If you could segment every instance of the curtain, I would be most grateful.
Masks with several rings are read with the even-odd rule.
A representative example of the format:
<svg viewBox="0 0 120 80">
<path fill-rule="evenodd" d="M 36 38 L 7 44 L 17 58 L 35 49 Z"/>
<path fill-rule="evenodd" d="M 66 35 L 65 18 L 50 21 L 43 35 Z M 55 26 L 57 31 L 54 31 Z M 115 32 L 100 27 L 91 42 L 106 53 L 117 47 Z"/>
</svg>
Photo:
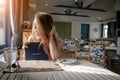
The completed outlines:
<svg viewBox="0 0 120 80">
<path fill-rule="evenodd" d="M 104 24 L 101 24 L 101 37 L 103 37 L 103 28 Z"/>
<path fill-rule="evenodd" d="M 17 47 L 19 44 L 19 32 L 21 20 L 20 21 L 21 17 L 21 13 L 20 15 L 21 11 L 20 13 L 21 9 L 21 4 L 22 0 L 10 0 L 10 19 L 12 34 L 11 43 L 11 47 Z"/>
<path fill-rule="evenodd" d="M 59 37 L 64 40 L 65 39 L 71 39 L 71 28 L 72 30 L 71 23 L 69 22 L 54 22 L 54 24 L 58 33 Z"/>
<path fill-rule="evenodd" d="M 116 34 L 116 23 L 114 22 L 109 22 L 108 25 L 108 37 L 110 38 L 114 38 Z"/>
<path fill-rule="evenodd" d="M 9 53 L 9 56 L 7 57 L 11 57 L 9 59 L 11 60 L 9 61 L 10 63 L 9 62 L 10 66 L 13 66 L 12 65 L 16 63 L 18 56 L 18 48 L 20 44 L 19 45 L 20 41 L 20 35 L 19 35 L 21 27 L 20 29 L 22 21 L 22 20 L 21 16 L 22 18 L 21 11 L 24 10 L 20 8 L 22 8 L 21 4 L 22 5 L 23 0 L 10 0 L 10 20 L 11 28 L 12 32 L 11 30 L 12 34 L 11 41 L 11 46 L 10 50 L 9 50 L 5 52 Z M 11 68 L 11 72 L 13 72 L 12 69 L 13 71 L 12 67 Z"/>
</svg>

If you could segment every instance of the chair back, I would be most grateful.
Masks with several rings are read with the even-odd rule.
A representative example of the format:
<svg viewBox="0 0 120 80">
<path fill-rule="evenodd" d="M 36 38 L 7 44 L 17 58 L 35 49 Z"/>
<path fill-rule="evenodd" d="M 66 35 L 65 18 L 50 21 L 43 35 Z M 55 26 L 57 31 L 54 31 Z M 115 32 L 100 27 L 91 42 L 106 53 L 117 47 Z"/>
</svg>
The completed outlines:
<svg viewBox="0 0 120 80">
<path fill-rule="evenodd" d="M 74 41 L 72 40 L 66 40 L 63 42 L 62 51 L 63 55 L 65 55 L 65 57 L 70 57 L 75 58 L 76 52 L 76 45 Z"/>
<path fill-rule="evenodd" d="M 97 43 L 89 42 L 89 46 L 90 60 L 92 62 L 99 63 L 102 64 L 100 63 L 105 64 L 105 46 L 106 45 Z"/>
</svg>

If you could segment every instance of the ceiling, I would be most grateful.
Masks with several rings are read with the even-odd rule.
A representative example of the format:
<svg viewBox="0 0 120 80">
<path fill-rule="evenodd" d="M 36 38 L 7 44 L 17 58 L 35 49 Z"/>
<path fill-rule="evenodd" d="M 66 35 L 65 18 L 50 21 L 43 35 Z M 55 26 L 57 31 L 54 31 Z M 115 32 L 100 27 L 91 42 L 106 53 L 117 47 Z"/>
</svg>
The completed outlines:
<svg viewBox="0 0 120 80">
<path fill-rule="evenodd" d="M 116 4 L 116 0 L 33 0 L 29 0 L 29 4 L 30 8 L 34 10 L 36 12 L 40 11 L 42 12 L 46 12 L 51 14 L 55 21 L 61 21 L 59 20 L 64 21 L 103 21 L 115 19 L 116 11 L 116 7 L 115 9 Z M 105 11 L 100 11 L 90 10 L 82 9 L 75 4 L 76 1 L 79 3 L 83 2 L 82 3 L 82 8 L 88 7 L 94 9 L 101 9 L 106 11 L 104 12 Z M 68 6 L 70 7 L 54 7 L 59 5 L 63 5 Z M 66 11 L 65 13 L 66 9 L 69 12 L 70 11 L 70 15 L 68 14 L 66 16 Z M 85 15 L 90 17 L 79 16 L 75 16 L 77 15 Z M 64 15 L 52 14 L 50 13 L 57 13 L 62 14 Z M 76 7 L 78 8 L 72 8 L 69 6 Z M 74 14 L 76 11 L 76 15 L 72 15 L 71 14 Z"/>
</svg>

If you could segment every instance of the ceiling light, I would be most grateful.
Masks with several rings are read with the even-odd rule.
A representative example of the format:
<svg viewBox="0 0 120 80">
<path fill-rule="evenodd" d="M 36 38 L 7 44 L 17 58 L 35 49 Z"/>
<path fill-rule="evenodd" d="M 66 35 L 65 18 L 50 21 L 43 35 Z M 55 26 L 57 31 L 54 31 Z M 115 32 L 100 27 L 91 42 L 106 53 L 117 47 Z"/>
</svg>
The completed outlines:
<svg viewBox="0 0 120 80">
<path fill-rule="evenodd" d="M 66 9 L 63 10 L 66 11 Z"/>
<path fill-rule="evenodd" d="M 102 17 L 98 17 L 99 21 L 101 18 Z"/>
<path fill-rule="evenodd" d="M 45 6 L 48 6 L 48 4 L 45 4 Z"/>
<path fill-rule="evenodd" d="M 76 3 L 78 0 L 75 0 Z"/>
</svg>

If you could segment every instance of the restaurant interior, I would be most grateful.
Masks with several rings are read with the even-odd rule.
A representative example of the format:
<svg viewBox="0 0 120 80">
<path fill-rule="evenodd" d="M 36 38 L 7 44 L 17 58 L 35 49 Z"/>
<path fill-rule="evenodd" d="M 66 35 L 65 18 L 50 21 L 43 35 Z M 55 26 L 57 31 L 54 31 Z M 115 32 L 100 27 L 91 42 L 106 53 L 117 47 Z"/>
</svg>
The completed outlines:
<svg viewBox="0 0 120 80">
<path fill-rule="evenodd" d="M 120 80 L 120 4 L 119 6 L 120 0 L 62 0 L 64 1 L 58 0 L 0 0 L 0 80 L 95 80 Z M 23 49 L 23 44 L 27 41 L 29 37 L 32 33 L 32 28 L 33 24 L 34 16 L 38 12 L 45 12 L 51 15 L 53 19 L 53 23 L 58 34 L 60 43 L 59 48 L 60 46 L 60 56 L 55 60 L 48 60 L 36 59 L 40 56 L 35 52 L 29 52 L 31 51 L 35 51 L 34 46 L 26 51 L 26 49 Z M 37 56 L 35 60 L 35 56 Z"/>
</svg>

